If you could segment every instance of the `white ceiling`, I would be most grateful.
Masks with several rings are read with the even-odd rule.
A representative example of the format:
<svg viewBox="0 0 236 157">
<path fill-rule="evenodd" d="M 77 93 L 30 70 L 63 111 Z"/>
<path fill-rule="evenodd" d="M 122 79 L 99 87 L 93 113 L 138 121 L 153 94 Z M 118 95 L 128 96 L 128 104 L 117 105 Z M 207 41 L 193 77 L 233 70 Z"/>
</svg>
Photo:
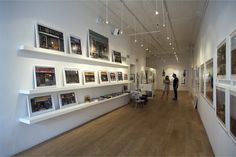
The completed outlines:
<svg viewBox="0 0 236 157">
<path fill-rule="evenodd" d="M 106 5 L 108 9 L 108 16 L 109 25 L 119 28 L 121 28 L 121 23 L 123 23 L 123 29 L 124 35 L 132 35 L 133 41 L 136 37 L 138 45 L 144 44 L 143 50 L 149 55 L 167 55 L 174 54 L 175 51 L 177 54 L 186 53 L 190 53 L 194 43 L 196 39 L 196 35 L 198 30 L 200 26 L 201 19 L 204 14 L 205 10 L 208 0 L 151 0 L 99 0 L 95 1 L 95 7 L 100 7 L 99 16 L 105 19 L 106 17 Z M 151 32 L 154 31 L 154 33 L 147 33 L 140 36 L 139 33 L 147 32 Z M 159 13 L 158 15 L 155 15 L 156 5 L 157 1 L 157 9 Z M 165 23 L 167 27 L 162 27 L 163 23 Z M 149 52 L 144 50 L 149 47 Z M 167 40 L 167 36 L 169 36 L 171 40 Z M 173 43 L 170 47 L 169 42 Z M 122 4 L 123 6 L 123 12 L 122 9 Z M 164 11 L 164 17 L 163 14 L 163 9 Z"/>
</svg>

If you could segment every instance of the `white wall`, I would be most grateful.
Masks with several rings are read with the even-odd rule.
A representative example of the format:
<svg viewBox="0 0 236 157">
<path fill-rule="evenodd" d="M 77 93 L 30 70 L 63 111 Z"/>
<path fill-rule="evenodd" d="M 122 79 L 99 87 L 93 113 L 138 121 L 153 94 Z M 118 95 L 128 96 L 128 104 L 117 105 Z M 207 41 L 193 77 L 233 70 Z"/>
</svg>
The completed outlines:
<svg viewBox="0 0 236 157">
<path fill-rule="evenodd" d="M 155 68 L 157 73 L 157 89 L 161 89 L 161 91 L 164 87 L 163 83 L 163 79 L 162 75 L 163 69 L 165 70 L 165 74 L 169 76 L 171 80 L 173 80 L 172 74 L 175 73 L 179 79 L 179 90 L 188 90 L 189 85 L 190 71 L 190 65 L 189 54 L 184 54 L 186 55 L 178 55 L 179 61 L 180 62 L 177 62 L 174 56 L 157 56 L 147 57 L 147 62 L 146 60 L 147 67 Z M 187 69 L 186 80 L 185 84 L 181 84 L 181 83 L 183 76 L 183 71 Z M 172 86 L 172 82 L 171 83 L 171 88 L 169 89 L 173 90 Z"/>
<path fill-rule="evenodd" d="M 87 33 L 89 28 L 109 38 L 109 44 L 110 50 L 114 49 L 123 53 L 131 56 L 129 63 L 136 63 L 138 69 L 144 69 L 145 65 L 145 56 L 143 52 L 138 46 L 133 44 L 129 38 L 125 36 L 121 37 L 115 37 L 111 35 L 111 28 L 106 25 L 98 25 L 95 23 L 97 16 L 104 16 L 104 9 L 102 5 L 98 5 L 98 1 L 75 1 L 65 2 L 61 1 L 57 2 L 53 1 L 33 2 L 26 1 L 18 2 L 2 2 L 0 4 L 0 66 L 1 73 L 0 92 L 0 102 L 1 106 L 0 115 L 0 156 L 10 156 L 73 128 L 96 117 L 112 110 L 125 104 L 129 101 L 128 97 L 118 99 L 110 103 L 106 103 L 91 107 L 86 109 L 48 120 L 32 125 L 27 125 L 19 122 L 19 118 L 26 113 L 25 99 L 17 93 L 19 89 L 33 89 L 33 66 L 38 64 L 43 65 L 51 65 L 56 66 L 59 74 L 63 67 L 70 66 L 80 67 L 81 64 L 71 62 L 65 59 L 54 59 L 52 58 L 48 60 L 42 56 L 38 55 L 27 55 L 17 51 L 19 45 L 25 45 L 34 46 L 34 26 L 36 22 L 45 23 L 52 27 L 58 28 L 68 34 L 72 34 L 81 37 L 83 51 L 84 55 L 86 53 Z M 82 96 L 91 93 L 101 95 L 120 90 L 122 86 L 108 87 L 80 90 L 76 91 Z M 62 85 L 61 77 L 59 75 L 58 86 Z M 101 67 L 89 66 L 94 69 L 107 67 Z M 138 65 L 135 60 L 138 58 L 139 60 Z"/>
<path fill-rule="evenodd" d="M 235 19 L 236 1 L 210 1 L 207 9 L 206 14 L 202 22 L 201 28 L 199 33 L 194 55 L 194 62 L 196 66 L 200 66 L 200 65 L 213 57 L 214 59 L 214 69 L 216 70 L 216 52 L 217 46 L 236 29 L 236 17 Z M 211 144 L 214 152 L 216 156 L 236 156 L 236 145 L 231 139 L 225 130 L 221 126 L 218 121 L 216 117 L 214 109 L 210 107 L 210 106 L 203 97 L 199 95 L 199 101 L 198 110 L 200 114 L 202 120 L 205 127 Z M 214 70 L 214 75 L 216 78 L 216 72 Z"/>
</svg>

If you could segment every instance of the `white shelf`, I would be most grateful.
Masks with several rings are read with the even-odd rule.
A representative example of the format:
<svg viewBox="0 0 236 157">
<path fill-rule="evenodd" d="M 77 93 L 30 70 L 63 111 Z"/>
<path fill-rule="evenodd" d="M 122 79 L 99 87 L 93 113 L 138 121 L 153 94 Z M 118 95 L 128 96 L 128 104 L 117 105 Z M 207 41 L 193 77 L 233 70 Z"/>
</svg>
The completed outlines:
<svg viewBox="0 0 236 157">
<path fill-rule="evenodd" d="M 50 56 L 54 56 L 69 59 L 73 59 L 75 63 L 76 62 L 82 63 L 86 64 L 87 63 L 95 65 L 99 64 L 104 65 L 108 65 L 114 67 L 129 67 L 129 65 L 125 64 L 117 63 L 109 61 L 108 61 L 97 59 L 90 58 L 82 56 L 70 54 L 63 52 L 41 48 L 36 48 L 31 46 L 21 45 L 19 48 L 20 51 L 22 52 L 35 53 Z"/>
<path fill-rule="evenodd" d="M 58 92 L 68 91 L 72 90 L 76 90 L 90 88 L 95 88 L 99 87 L 112 86 L 117 85 L 128 84 L 132 82 L 130 81 L 121 81 L 123 82 L 111 83 L 101 84 L 85 85 L 76 86 L 60 87 L 45 87 L 37 89 L 31 89 L 23 90 L 19 90 L 19 93 L 22 94 L 28 95 L 37 94 L 51 93 Z"/>
<path fill-rule="evenodd" d="M 26 124 L 32 124 L 49 119 L 63 115 L 74 111 L 80 110 L 86 108 L 102 103 L 110 101 L 116 99 L 126 96 L 130 95 L 129 93 L 125 93 L 125 94 L 120 95 L 112 98 L 99 101 L 96 101 L 88 103 L 84 103 L 73 106 L 66 108 L 56 110 L 51 112 L 45 113 L 44 114 L 32 117 L 20 118 L 19 121 Z"/>
</svg>

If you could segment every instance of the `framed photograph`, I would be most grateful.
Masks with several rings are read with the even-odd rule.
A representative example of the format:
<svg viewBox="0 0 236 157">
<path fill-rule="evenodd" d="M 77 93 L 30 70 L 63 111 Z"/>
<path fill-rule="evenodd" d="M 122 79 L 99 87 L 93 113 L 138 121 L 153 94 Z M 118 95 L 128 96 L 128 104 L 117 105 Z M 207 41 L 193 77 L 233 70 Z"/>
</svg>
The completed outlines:
<svg viewBox="0 0 236 157">
<path fill-rule="evenodd" d="M 124 81 L 128 81 L 128 74 L 126 73 L 124 73 Z"/>
<path fill-rule="evenodd" d="M 221 123 L 225 126 L 223 127 L 227 126 L 225 125 L 226 121 L 226 110 L 225 99 L 226 95 L 225 93 L 225 89 L 218 87 L 216 87 L 216 114 Z"/>
<path fill-rule="evenodd" d="M 97 76 L 95 71 L 84 71 L 83 74 L 84 80 L 84 84 L 96 84 L 97 82 Z"/>
<path fill-rule="evenodd" d="M 32 116 L 36 116 L 41 114 L 55 110 L 54 102 L 53 99 L 52 95 L 43 95 L 41 96 L 28 96 L 27 102 L 28 106 L 28 112 L 30 117 Z"/>
<path fill-rule="evenodd" d="M 116 82 L 117 80 L 116 73 L 115 72 L 111 72 L 109 73 L 110 77 L 110 81 L 112 82 Z"/>
<path fill-rule="evenodd" d="M 36 29 L 36 45 L 38 48 L 42 48 L 49 49 L 62 52 L 65 52 L 65 43 L 64 34 L 63 32 L 38 23 L 36 25 L 35 31 Z"/>
<path fill-rule="evenodd" d="M 217 51 L 217 77 L 220 79 L 224 79 L 226 74 L 226 41 L 223 42 L 218 46 Z"/>
<path fill-rule="evenodd" d="M 122 72 L 117 72 L 118 81 L 123 81 L 123 76 Z"/>
<path fill-rule="evenodd" d="M 82 55 L 82 54 L 81 39 L 77 37 L 70 35 L 69 38 L 69 50 L 70 54 Z"/>
<path fill-rule="evenodd" d="M 214 87 L 213 80 L 213 59 L 210 59 L 210 60 L 206 62 L 206 71 L 205 75 L 206 83 L 206 95 L 207 101 L 208 99 L 211 104 L 213 108 L 213 85 Z"/>
<path fill-rule="evenodd" d="M 89 30 L 89 39 L 88 37 L 89 41 L 89 57 L 94 58 L 105 60 L 109 60 L 109 53 L 108 38 L 95 32 L 91 30 Z"/>
<path fill-rule="evenodd" d="M 200 91 L 203 96 L 204 94 L 204 85 L 205 81 L 204 77 L 205 79 L 204 75 L 205 73 L 204 69 L 204 65 L 203 63 L 200 67 L 200 73 L 201 71 L 200 79 L 201 83 L 200 81 Z"/>
<path fill-rule="evenodd" d="M 109 81 L 108 72 L 106 71 L 99 71 L 99 79 L 101 84 L 104 83 L 109 83 Z"/>
<path fill-rule="evenodd" d="M 56 77 L 55 68 L 53 67 L 35 66 L 34 69 L 34 76 L 35 88 L 50 87 L 55 87 L 56 85 Z"/>
<path fill-rule="evenodd" d="M 130 81 L 135 82 L 135 74 L 130 74 Z"/>
<path fill-rule="evenodd" d="M 77 100 L 75 92 L 62 92 L 64 93 L 60 93 L 58 94 L 59 100 L 59 102 L 60 108 L 64 108 L 67 107 L 77 104 Z"/>
<path fill-rule="evenodd" d="M 230 133 L 236 143 L 236 92 L 230 91 Z"/>
<path fill-rule="evenodd" d="M 236 31 L 234 31 L 231 35 L 231 77 L 232 79 L 236 80 Z"/>
<path fill-rule="evenodd" d="M 112 60 L 113 62 L 122 63 L 121 57 L 121 53 L 116 51 L 112 51 Z"/>
<path fill-rule="evenodd" d="M 81 82 L 82 75 L 80 71 L 78 70 L 80 69 L 72 68 L 65 68 L 63 73 L 64 79 L 64 84 L 65 86 L 76 85 L 82 85 L 82 80 Z"/>
</svg>

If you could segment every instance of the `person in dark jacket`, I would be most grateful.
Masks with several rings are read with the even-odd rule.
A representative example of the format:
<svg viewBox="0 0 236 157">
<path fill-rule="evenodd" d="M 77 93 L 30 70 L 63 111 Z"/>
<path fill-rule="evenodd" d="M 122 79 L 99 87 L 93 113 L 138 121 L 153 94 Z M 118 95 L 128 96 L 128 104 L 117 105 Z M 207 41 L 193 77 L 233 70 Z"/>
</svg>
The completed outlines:
<svg viewBox="0 0 236 157">
<path fill-rule="evenodd" d="M 173 100 L 177 100 L 178 99 L 177 95 L 177 91 L 179 83 L 179 79 L 177 78 L 176 74 L 174 74 L 172 75 L 174 79 L 173 82 L 173 84 L 174 96 Z"/>
</svg>

